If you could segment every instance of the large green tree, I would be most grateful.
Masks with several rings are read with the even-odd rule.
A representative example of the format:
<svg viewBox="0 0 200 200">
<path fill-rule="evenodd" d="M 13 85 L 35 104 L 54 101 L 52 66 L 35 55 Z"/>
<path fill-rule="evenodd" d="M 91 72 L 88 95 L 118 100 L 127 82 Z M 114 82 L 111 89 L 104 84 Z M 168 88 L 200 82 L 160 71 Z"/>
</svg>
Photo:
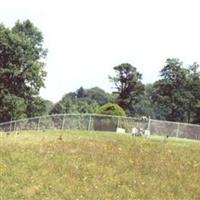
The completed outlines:
<svg viewBox="0 0 200 200">
<path fill-rule="evenodd" d="M 43 47 L 43 37 L 41 32 L 28 20 L 23 22 L 17 21 L 13 28 L 8 28 L 1 24 L 0 27 L 0 121 L 6 121 L 23 117 L 26 115 L 33 117 L 34 113 L 28 113 L 30 112 L 34 112 L 29 109 L 33 102 L 38 102 L 38 96 L 40 88 L 44 86 L 44 80 L 46 73 L 44 70 L 44 66 L 43 59 L 45 58 L 47 51 Z M 8 105 L 12 98 L 12 106 L 8 106 Z"/>
<path fill-rule="evenodd" d="M 166 119 L 172 121 L 183 121 L 184 119 L 184 105 L 185 107 L 184 101 L 186 100 L 184 96 L 185 95 L 186 77 L 187 74 L 185 69 L 182 68 L 182 62 L 178 59 L 168 59 L 166 60 L 166 64 L 162 69 L 160 74 L 162 78 L 154 83 L 153 99 L 154 101 L 158 106 L 161 110 L 165 110 L 164 114 Z"/>
<path fill-rule="evenodd" d="M 144 86 L 141 81 L 142 77 L 142 76 L 138 71 L 137 73 L 137 69 L 131 65 L 127 63 L 125 63 L 115 67 L 114 68 L 116 75 L 113 77 L 109 76 L 109 79 L 114 83 L 116 91 L 114 93 L 118 94 L 117 95 L 117 102 L 119 106 L 120 106 L 130 114 L 134 114 L 134 108 L 135 104 L 139 101 L 139 97 L 144 94 Z"/>
<path fill-rule="evenodd" d="M 178 59 L 167 59 L 166 64 L 161 71 L 161 79 L 155 82 L 153 88 L 154 88 L 152 97 L 155 104 L 156 104 L 163 116 L 156 116 L 159 118 L 163 118 L 167 120 L 173 121 L 177 121 L 192 122 L 198 117 L 198 107 L 200 99 L 200 81 L 199 74 L 198 70 L 199 66 L 196 62 L 191 67 L 187 68 L 183 68 L 183 63 Z"/>
</svg>

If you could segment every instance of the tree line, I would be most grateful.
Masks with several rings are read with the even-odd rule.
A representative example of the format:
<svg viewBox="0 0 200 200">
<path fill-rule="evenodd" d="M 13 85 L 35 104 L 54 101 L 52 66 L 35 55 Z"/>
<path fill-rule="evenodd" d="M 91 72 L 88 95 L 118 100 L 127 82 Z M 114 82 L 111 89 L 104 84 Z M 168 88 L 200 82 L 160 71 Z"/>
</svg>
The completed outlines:
<svg viewBox="0 0 200 200">
<path fill-rule="evenodd" d="M 157 119 L 194 123 L 200 124 L 200 68 L 199 64 L 195 62 L 188 66 L 184 66 L 183 62 L 176 58 L 171 58 L 167 59 L 164 66 L 160 72 L 160 79 L 152 84 L 142 84 L 142 74 L 137 71 L 137 68 L 128 63 L 123 63 L 113 68 L 115 75 L 107 77 L 113 84 L 115 89 L 112 93 L 108 93 L 99 87 L 95 87 L 87 89 L 80 87 L 76 91 L 65 94 L 57 103 L 53 104 L 51 101 L 42 99 L 39 95 L 40 88 L 44 86 L 44 82 L 46 75 L 44 68 L 44 59 L 47 55 L 47 51 L 43 46 L 43 37 L 41 32 L 28 20 L 23 22 L 17 21 L 15 25 L 11 28 L 7 28 L 2 23 L 0 26 L 0 122 L 8 121 L 28 117 L 40 116 L 45 114 L 66 113 L 96 113 L 99 108 L 108 103 L 115 103 L 125 110 L 127 116 L 150 116 Z"/>
</svg>

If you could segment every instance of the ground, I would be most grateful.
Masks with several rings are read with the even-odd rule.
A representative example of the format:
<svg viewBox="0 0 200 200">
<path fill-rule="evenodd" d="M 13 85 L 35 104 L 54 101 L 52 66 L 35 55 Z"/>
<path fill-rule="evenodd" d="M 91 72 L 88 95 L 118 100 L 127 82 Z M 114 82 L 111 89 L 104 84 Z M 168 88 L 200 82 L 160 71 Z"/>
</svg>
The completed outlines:
<svg viewBox="0 0 200 200">
<path fill-rule="evenodd" d="M 200 194 L 200 142 L 196 141 L 169 139 L 156 137 L 148 139 L 122 134 L 106 133 L 101 132 L 55 131 L 49 131 L 41 132 L 38 131 L 34 132 L 23 132 L 13 135 L 0 135 L 0 194 L 1 200 L 19 200 L 23 199 L 40 200 L 57 200 L 105 199 L 124 200 L 128 199 L 133 200 L 171 200 L 175 199 L 186 200 L 199 200 Z"/>
</svg>

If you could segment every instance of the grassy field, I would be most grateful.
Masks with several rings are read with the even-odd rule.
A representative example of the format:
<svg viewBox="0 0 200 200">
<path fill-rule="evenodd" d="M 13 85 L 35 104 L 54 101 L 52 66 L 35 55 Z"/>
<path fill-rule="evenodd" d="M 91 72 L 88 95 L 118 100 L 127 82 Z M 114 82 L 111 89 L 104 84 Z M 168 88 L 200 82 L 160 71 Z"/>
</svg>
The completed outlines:
<svg viewBox="0 0 200 200">
<path fill-rule="evenodd" d="M 78 132 L 61 132 L 26 132 L 14 135 L 0 136 L 0 199 L 3 200 L 33 200 L 80 200 L 84 199 L 99 200 L 124 200 L 128 199 L 133 200 L 172 200 L 176 199 L 185 200 L 200 200 L 200 142 L 181 140 L 157 138 L 146 139 L 124 135 L 108 133 Z"/>
</svg>

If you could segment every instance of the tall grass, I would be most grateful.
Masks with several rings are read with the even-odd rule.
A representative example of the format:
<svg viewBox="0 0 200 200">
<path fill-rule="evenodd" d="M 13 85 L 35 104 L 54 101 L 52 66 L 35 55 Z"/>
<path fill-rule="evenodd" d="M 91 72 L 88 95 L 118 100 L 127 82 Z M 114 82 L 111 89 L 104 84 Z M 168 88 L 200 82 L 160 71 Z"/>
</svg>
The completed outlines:
<svg viewBox="0 0 200 200">
<path fill-rule="evenodd" d="M 42 200 L 93 199 L 109 199 L 120 200 L 124 199 L 153 200 L 171 200 L 175 199 L 186 200 L 200 200 L 200 142 L 189 142 L 185 140 L 159 139 L 147 139 L 131 137 L 131 136 L 107 133 L 79 132 L 53 132 L 25 132 L 18 135 L 0 136 L 0 193 L 1 200 L 34 199 Z"/>
</svg>

